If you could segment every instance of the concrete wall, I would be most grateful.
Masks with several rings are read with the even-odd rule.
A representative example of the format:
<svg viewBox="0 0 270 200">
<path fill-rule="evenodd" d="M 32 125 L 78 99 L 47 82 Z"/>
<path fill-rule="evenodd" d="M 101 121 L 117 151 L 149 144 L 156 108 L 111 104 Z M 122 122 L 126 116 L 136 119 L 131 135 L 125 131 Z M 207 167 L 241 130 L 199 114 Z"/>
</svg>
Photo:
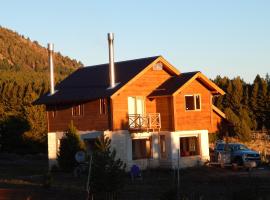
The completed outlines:
<svg viewBox="0 0 270 200">
<path fill-rule="evenodd" d="M 150 133 L 151 132 L 131 133 L 126 130 L 120 130 L 118 131 L 106 131 L 80 132 L 81 139 L 86 139 L 95 138 L 103 134 L 107 135 L 111 140 L 111 145 L 117 152 L 116 156 L 122 160 L 127 166 L 127 172 L 133 164 L 137 165 L 142 169 L 159 167 L 162 163 L 169 167 L 177 167 L 177 157 L 178 151 L 177 151 L 180 147 L 180 137 L 198 137 L 199 141 L 200 155 L 196 156 L 180 157 L 180 166 L 181 168 L 194 166 L 199 165 L 209 159 L 208 131 L 206 130 L 187 131 L 167 132 L 165 131 L 157 133 L 158 132 Z M 132 160 L 132 138 L 137 139 L 149 138 L 151 135 L 152 141 L 152 158 L 148 159 L 144 159 Z M 57 165 L 57 155 L 59 148 L 60 144 L 59 140 L 63 137 L 63 133 L 59 132 L 49 132 L 48 135 L 48 152 L 49 166 L 50 170 L 53 165 Z M 166 159 L 161 159 L 160 156 L 159 139 L 159 135 L 165 135 L 166 143 L 166 149 L 167 155 Z"/>
<path fill-rule="evenodd" d="M 59 150 L 60 144 L 60 140 L 63 136 L 63 133 L 61 132 L 49 132 L 48 135 L 48 161 L 49 169 L 51 169 L 55 164 L 56 166 L 58 165 L 57 160 L 57 155 Z"/>
<path fill-rule="evenodd" d="M 132 149 L 130 148 L 132 145 L 130 134 L 127 130 L 121 130 L 117 131 L 105 131 L 104 134 L 111 139 L 111 147 L 116 150 L 116 157 L 121 159 L 122 161 L 128 165 L 132 159 Z"/>
</svg>

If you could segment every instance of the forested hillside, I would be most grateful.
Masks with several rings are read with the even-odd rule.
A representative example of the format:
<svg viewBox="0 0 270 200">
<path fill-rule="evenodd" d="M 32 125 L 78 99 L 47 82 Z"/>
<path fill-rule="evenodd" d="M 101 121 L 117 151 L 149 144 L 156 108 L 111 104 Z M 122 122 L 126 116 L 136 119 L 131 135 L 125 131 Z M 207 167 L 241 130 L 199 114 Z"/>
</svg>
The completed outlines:
<svg viewBox="0 0 270 200">
<path fill-rule="evenodd" d="M 31 41 L 28 37 L 27 39 L 23 36 L 15 32 L 5 28 L 0 27 L 0 69 L 3 70 L 22 71 L 22 70 L 26 71 L 30 71 L 41 72 L 48 71 L 48 60 L 47 49 L 43 47 L 36 41 Z M 54 60 L 56 68 L 55 70 L 59 73 L 64 75 L 71 72 L 76 68 L 82 66 L 82 63 L 78 62 L 75 60 L 65 56 L 63 56 L 59 53 L 56 52 L 54 55 Z"/>
<path fill-rule="evenodd" d="M 39 45 L 36 41 L 32 42 L 28 37 L 28 39 L 10 30 L 0 27 L 0 151 L 4 151 L 20 153 L 34 153 L 46 151 L 46 134 L 47 130 L 46 125 L 46 115 L 44 106 L 33 106 L 32 102 L 40 96 L 49 90 L 49 81 L 48 56 L 46 48 Z M 59 81 L 83 64 L 64 56 L 59 53 L 54 54 L 55 73 L 56 81 Z"/>
<path fill-rule="evenodd" d="M 270 131 L 270 79 L 268 73 L 264 78 L 258 75 L 255 78 L 252 84 L 246 83 L 239 77 L 231 79 L 224 77 L 217 76 L 214 82 L 224 90 L 226 94 L 215 99 L 215 105 L 225 112 L 227 118 L 231 126 L 228 131 L 231 136 L 239 136 L 241 139 L 246 140 L 250 139 L 250 134 L 251 130 L 256 131 L 266 130 Z"/>
</svg>

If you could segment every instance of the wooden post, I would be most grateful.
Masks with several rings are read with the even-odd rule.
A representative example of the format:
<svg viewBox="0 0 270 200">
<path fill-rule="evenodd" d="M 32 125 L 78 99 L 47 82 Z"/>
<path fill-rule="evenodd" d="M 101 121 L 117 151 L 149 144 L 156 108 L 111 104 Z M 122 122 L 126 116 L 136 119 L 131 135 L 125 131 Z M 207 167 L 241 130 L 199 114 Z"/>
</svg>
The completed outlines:
<svg viewBox="0 0 270 200">
<path fill-rule="evenodd" d="M 86 188 L 88 196 L 88 199 L 90 200 L 90 183 L 91 171 L 92 163 L 92 159 L 93 157 L 91 152 L 89 164 L 89 168 L 87 182 Z M 93 200 L 93 194 L 91 194 L 91 199 Z"/>
<path fill-rule="evenodd" d="M 180 170 L 179 172 L 180 168 L 180 151 L 181 150 L 177 149 L 177 199 L 180 199 Z"/>
</svg>

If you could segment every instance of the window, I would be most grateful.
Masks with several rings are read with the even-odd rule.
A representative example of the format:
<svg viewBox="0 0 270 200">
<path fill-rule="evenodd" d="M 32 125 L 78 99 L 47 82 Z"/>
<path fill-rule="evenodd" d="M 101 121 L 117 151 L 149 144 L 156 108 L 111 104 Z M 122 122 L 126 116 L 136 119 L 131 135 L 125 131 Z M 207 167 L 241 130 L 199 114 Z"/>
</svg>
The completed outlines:
<svg viewBox="0 0 270 200">
<path fill-rule="evenodd" d="M 181 137 L 180 140 L 180 153 L 181 157 L 183 157 L 199 155 L 199 154 L 198 137 Z"/>
<path fill-rule="evenodd" d="M 133 139 L 132 142 L 132 156 L 133 160 L 140 159 L 150 158 L 151 156 L 151 145 L 152 147 L 151 141 L 151 137 L 148 139 Z"/>
<path fill-rule="evenodd" d="M 185 102 L 186 110 L 200 110 L 201 108 L 201 102 L 200 95 L 198 94 L 196 95 L 186 95 L 185 98 Z"/>
<path fill-rule="evenodd" d="M 83 104 L 78 104 L 80 105 L 76 105 L 72 107 L 72 116 L 82 116 L 83 114 Z"/>
<path fill-rule="evenodd" d="M 55 118 L 57 114 L 57 107 L 55 106 L 53 106 L 51 111 L 52 113 L 52 117 Z"/>
<path fill-rule="evenodd" d="M 100 114 L 105 114 L 103 115 L 107 114 L 107 105 L 106 100 L 107 99 L 103 98 L 101 99 L 100 100 Z"/>
<path fill-rule="evenodd" d="M 138 114 L 143 115 L 145 112 L 145 101 L 144 97 L 137 96 L 135 97 L 128 97 L 128 114 Z"/>
<path fill-rule="evenodd" d="M 52 117 L 55 118 L 56 116 L 56 110 L 53 110 L 52 113 Z"/>
<path fill-rule="evenodd" d="M 160 150 L 161 158 L 166 158 L 166 144 L 165 135 L 160 135 Z"/>
</svg>

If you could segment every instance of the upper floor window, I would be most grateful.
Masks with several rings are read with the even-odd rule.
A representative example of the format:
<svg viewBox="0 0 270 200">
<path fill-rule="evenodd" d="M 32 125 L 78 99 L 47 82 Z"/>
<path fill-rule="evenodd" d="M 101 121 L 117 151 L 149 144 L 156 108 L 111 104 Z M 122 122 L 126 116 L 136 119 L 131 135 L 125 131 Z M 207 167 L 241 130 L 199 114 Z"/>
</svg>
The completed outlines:
<svg viewBox="0 0 270 200">
<path fill-rule="evenodd" d="M 200 110 L 201 108 L 201 98 L 199 94 L 195 94 L 197 95 L 185 95 L 185 106 L 186 110 Z"/>
<path fill-rule="evenodd" d="M 52 117 L 55 118 L 57 113 L 57 109 L 55 105 L 52 109 Z"/>
<path fill-rule="evenodd" d="M 107 103 L 105 98 L 101 98 L 103 99 L 100 99 L 99 104 L 100 102 L 100 114 L 107 114 Z"/>
<path fill-rule="evenodd" d="M 83 114 L 83 104 L 78 104 L 80 105 L 76 105 L 72 107 L 72 116 L 82 116 Z"/>
<path fill-rule="evenodd" d="M 128 114 L 136 114 L 143 115 L 145 112 L 145 101 L 144 97 L 139 96 L 135 96 L 131 97 L 132 96 L 128 97 Z"/>
</svg>

